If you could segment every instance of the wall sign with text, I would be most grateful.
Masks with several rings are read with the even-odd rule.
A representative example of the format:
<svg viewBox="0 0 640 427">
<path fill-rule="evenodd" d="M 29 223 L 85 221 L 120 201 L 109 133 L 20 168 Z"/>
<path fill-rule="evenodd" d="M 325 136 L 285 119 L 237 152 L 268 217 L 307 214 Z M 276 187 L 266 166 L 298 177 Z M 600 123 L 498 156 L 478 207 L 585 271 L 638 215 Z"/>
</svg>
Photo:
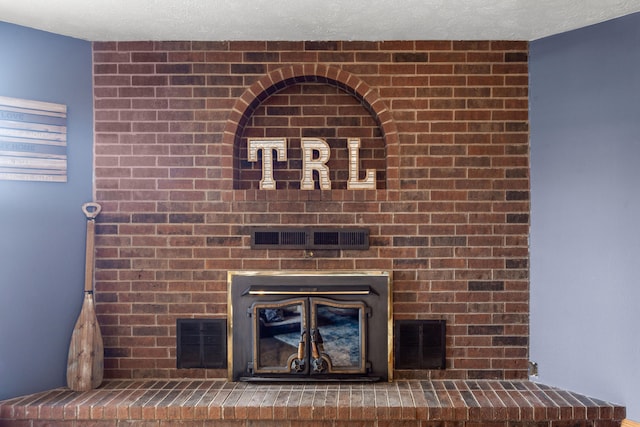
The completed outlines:
<svg viewBox="0 0 640 427">
<path fill-rule="evenodd" d="M 0 180 L 46 181 L 53 182 L 67 182 L 67 105 L 4 97 L 0 97 Z"/>
<path fill-rule="evenodd" d="M 313 172 L 316 171 L 318 176 L 320 189 L 325 190 L 331 190 L 331 183 L 327 164 L 330 158 L 330 145 L 321 138 L 301 138 L 302 156 L 302 180 L 299 187 L 303 190 L 314 190 Z M 258 162 L 258 152 L 262 151 L 262 177 L 259 189 L 276 190 L 276 182 L 274 176 L 274 161 L 286 161 L 288 157 L 286 138 L 249 138 L 248 143 L 248 162 Z M 349 156 L 349 178 L 347 182 L 347 189 L 357 189 L 364 190 L 377 188 L 375 179 L 376 171 L 372 169 L 367 169 L 364 180 L 359 179 L 360 171 L 359 158 L 360 138 L 348 138 L 347 145 Z"/>
</svg>

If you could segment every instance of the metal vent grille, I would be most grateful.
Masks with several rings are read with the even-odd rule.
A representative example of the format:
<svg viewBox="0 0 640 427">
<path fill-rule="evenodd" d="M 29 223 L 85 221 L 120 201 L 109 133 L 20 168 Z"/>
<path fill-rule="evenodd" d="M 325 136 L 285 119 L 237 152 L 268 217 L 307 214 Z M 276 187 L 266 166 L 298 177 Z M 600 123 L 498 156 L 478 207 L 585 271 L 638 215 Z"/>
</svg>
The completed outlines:
<svg viewBox="0 0 640 427">
<path fill-rule="evenodd" d="M 251 231 L 251 248 L 256 249 L 337 249 L 365 250 L 369 248 L 369 230 L 365 228 L 256 228 Z"/>
<path fill-rule="evenodd" d="M 255 245 L 276 245 L 280 244 L 280 232 L 274 232 L 264 231 L 264 232 L 254 235 Z"/>
<path fill-rule="evenodd" d="M 301 231 L 284 231 L 280 233 L 282 245 L 305 245 L 307 238 L 305 233 Z"/>
<path fill-rule="evenodd" d="M 396 369 L 410 369 L 414 370 L 423 369 L 445 369 L 446 365 L 446 351 L 445 338 L 446 324 L 445 320 L 404 320 L 395 322 L 394 333 L 395 346 L 394 355 Z"/>
<path fill-rule="evenodd" d="M 222 319 L 177 319 L 177 368 L 206 368 L 210 369 L 219 368 L 226 368 L 227 364 L 226 335 L 226 320 Z"/>
<path fill-rule="evenodd" d="M 313 233 L 313 243 L 315 247 L 324 246 L 329 246 L 333 247 L 339 244 L 339 231 L 318 231 Z"/>
<path fill-rule="evenodd" d="M 355 247 L 356 246 L 368 246 L 368 233 L 366 234 L 360 232 L 344 231 L 340 233 L 340 244 L 342 245 Z"/>
</svg>

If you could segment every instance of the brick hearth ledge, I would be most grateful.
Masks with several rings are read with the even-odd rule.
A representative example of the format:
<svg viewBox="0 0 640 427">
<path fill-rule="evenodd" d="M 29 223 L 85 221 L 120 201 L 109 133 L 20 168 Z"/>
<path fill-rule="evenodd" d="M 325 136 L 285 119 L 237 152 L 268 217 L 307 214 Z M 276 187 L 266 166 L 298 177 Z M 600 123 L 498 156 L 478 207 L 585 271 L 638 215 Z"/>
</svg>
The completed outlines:
<svg viewBox="0 0 640 427">
<path fill-rule="evenodd" d="M 337 427 L 373 426 L 432 427 L 544 427 L 619 427 L 626 411 L 624 407 L 563 390 L 528 381 L 401 380 L 388 383 L 310 383 L 304 384 L 278 383 L 258 384 L 229 382 L 222 380 L 162 380 L 118 381 L 106 381 L 99 389 L 86 392 L 74 392 L 64 387 L 0 402 L 0 427 L 35 427 L 53 426 L 72 427 L 94 426 L 101 427 L 141 426 L 145 427 L 274 426 Z"/>
</svg>

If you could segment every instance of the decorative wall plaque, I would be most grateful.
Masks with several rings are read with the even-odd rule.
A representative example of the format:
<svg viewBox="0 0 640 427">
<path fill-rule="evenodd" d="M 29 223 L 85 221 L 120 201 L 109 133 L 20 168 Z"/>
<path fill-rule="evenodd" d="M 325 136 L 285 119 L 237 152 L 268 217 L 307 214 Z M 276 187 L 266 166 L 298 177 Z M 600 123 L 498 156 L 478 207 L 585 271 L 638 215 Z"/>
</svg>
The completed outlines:
<svg viewBox="0 0 640 427">
<path fill-rule="evenodd" d="M 4 97 L 0 97 L 0 180 L 9 180 L 67 182 L 67 117 L 67 105 Z"/>
<path fill-rule="evenodd" d="M 330 158 L 330 145 L 321 138 L 301 138 L 302 156 L 302 180 L 299 187 L 303 190 L 313 190 L 315 187 L 313 171 L 317 171 L 320 190 L 331 190 L 331 183 L 327 164 Z M 258 151 L 262 152 L 262 176 L 259 189 L 276 190 L 276 183 L 273 173 L 273 161 L 286 161 L 288 157 L 287 152 L 287 138 L 249 138 L 247 142 L 248 162 L 257 162 L 259 158 Z M 364 180 L 359 180 L 359 158 L 360 138 L 349 138 L 347 142 L 349 157 L 349 178 L 346 188 L 363 190 L 376 188 L 376 170 L 367 168 Z"/>
</svg>

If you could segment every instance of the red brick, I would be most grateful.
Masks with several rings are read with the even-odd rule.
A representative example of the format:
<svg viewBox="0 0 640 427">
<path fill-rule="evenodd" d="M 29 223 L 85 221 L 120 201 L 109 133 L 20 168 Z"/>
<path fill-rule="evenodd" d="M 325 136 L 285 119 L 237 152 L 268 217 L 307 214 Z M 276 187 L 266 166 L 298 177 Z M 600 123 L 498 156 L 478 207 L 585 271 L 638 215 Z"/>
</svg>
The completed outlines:
<svg viewBox="0 0 640 427">
<path fill-rule="evenodd" d="M 146 281 L 145 291 L 155 297 L 155 310 L 182 315 L 207 312 L 225 313 L 224 299 L 202 300 L 199 295 L 209 274 L 224 275 L 229 268 L 301 268 L 308 269 L 395 268 L 394 277 L 407 289 L 417 289 L 414 301 L 429 301 L 431 286 L 451 291 L 443 297 L 472 304 L 432 303 L 427 307 L 452 319 L 453 358 L 464 357 L 464 351 L 479 343 L 463 340 L 455 322 L 470 322 L 462 313 L 486 315 L 509 309 L 527 312 L 528 224 L 510 221 L 528 214 L 528 132 L 527 43 L 486 41 L 310 42 L 127 42 L 94 44 L 96 132 L 96 194 L 106 210 L 102 230 L 121 234 L 119 240 L 103 235 L 98 242 L 97 289 L 108 289 L 114 280 Z M 311 260 L 289 251 L 251 251 L 244 227 L 256 224 L 272 224 L 369 226 L 372 246 L 368 252 L 348 251 Z M 242 143 L 234 153 L 232 133 L 245 112 L 253 116 L 243 131 L 248 134 L 291 137 L 288 171 L 276 164 L 276 176 L 284 190 L 257 190 L 262 166 L 233 170 L 247 158 Z M 300 153 L 293 138 L 319 136 L 332 143 L 332 191 L 299 191 Z M 171 336 L 168 341 L 152 353 L 158 358 L 154 369 L 139 365 L 137 352 L 116 360 L 119 364 L 108 369 L 111 376 L 174 376 Z M 360 168 L 374 167 L 379 170 L 376 192 L 346 191 L 346 137 L 361 137 Z M 503 303 L 483 303 L 479 292 L 468 295 L 466 281 L 496 276 L 525 289 L 502 297 Z M 496 349 L 495 364 L 486 369 L 487 375 L 526 376 L 526 352 L 511 359 L 486 342 L 487 349 Z M 210 213 L 170 225 L 165 221 L 122 225 L 111 215 L 120 212 L 133 215 Z M 244 111 L 258 93 L 298 73 L 308 80 L 272 95 L 254 111 Z M 426 237 L 445 237 L 452 245 L 397 249 L 390 246 L 395 236 L 417 241 Z M 124 282 L 120 301 L 98 304 L 103 312 L 132 309 L 126 302 L 137 292 Z M 423 313 L 425 304 L 412 304 L 404 293 L 396 303 L 396 313 L 416 317 Z M 154 332 L 142 328 L 150 319 L 130 315 L 122 320 L 133 327 L 133 334 Z M 521 320 L 496 317 L 497 323 L 526 336 Z M 312 77 L 315 72 L 352 87 L 347 93 Z M 131 329 L 106 329 L 106 343 L 126 337 Z M 524 262 L 521 266 L 505 265 L 502 256 Z M 441 372 L 454 378 L 466 369 Z M 170 81 L 191 86 L 164 87 Z M 144 277 L 137 277 L 136 268 L 145 268 Z M 331 68 L 318 63 L 327 60 Z"/>
</svg>

